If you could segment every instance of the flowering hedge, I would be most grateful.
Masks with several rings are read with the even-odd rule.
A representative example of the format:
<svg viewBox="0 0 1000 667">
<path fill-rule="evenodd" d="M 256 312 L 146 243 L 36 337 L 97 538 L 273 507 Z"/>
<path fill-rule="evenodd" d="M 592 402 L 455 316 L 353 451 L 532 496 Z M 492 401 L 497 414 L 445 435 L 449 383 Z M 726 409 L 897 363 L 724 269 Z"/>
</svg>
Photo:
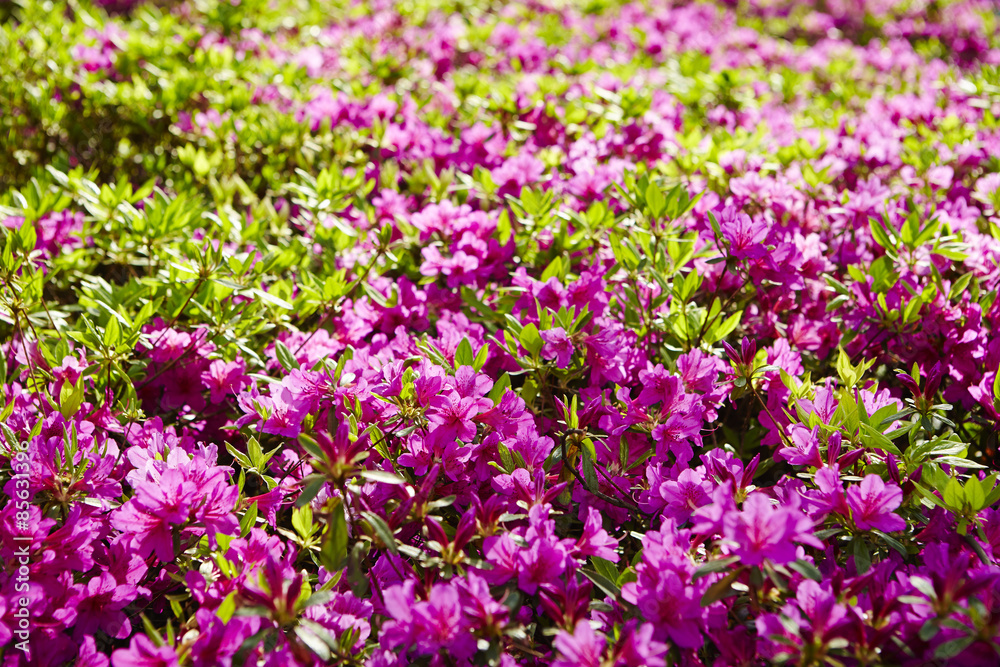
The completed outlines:
<svg viewBox="0 0 1000 667">
<path fill-rule="evenodd" d="M 0 640 L 3 664 L 135 667 L 336 665 L 645 666 L 649 665 L 1000 665 L 1000 474 L 994 470 L 1000 425 L 1000 22 L 990 1 L 832 1 L 505 3 L 431 0 L 316 3 L 308 0 L 150 2 L 20 1 L 0 8 L 0 330 L 5 363 L 0 366 Z"/>
</svg>

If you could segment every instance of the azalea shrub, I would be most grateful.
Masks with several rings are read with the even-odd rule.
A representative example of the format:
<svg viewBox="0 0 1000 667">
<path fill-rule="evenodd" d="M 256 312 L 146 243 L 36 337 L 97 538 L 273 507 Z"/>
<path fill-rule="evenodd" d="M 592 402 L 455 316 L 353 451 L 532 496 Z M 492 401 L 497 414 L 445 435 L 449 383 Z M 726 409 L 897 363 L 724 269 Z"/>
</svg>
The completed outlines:
<svg viewBox="0 0 1000 667">
<path fill-rule="evenodd" d="M 230 0 L 149 1 L 19 0 L 0 7 L 0 554 L 2 665 L 102 667 L 533 666 L 1000 665 L 1000 303 L 1000 16 L 988 0 L 898 1 L 567 2 Z"/>
</svg>

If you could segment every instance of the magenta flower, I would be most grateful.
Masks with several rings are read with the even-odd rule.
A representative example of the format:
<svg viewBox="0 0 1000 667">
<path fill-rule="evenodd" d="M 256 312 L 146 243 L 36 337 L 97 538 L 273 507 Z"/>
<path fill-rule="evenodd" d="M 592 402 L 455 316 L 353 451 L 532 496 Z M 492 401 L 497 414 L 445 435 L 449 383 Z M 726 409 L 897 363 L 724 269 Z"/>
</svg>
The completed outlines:
<svg viewBox="0 0 1000 667">
<path fill-rule="evenodd" d="M 746 213 L 738 212 L 728 207 L 721 213 L 719 223 L 720 229 L 729 246 L 731 256 L 737 259 L 761 259 L 767 254 L 763 244 L 768 234 L 768 228 L 762 221 L 753 219 Z"/>
<path fill-rule="evenodd" d="M 540 587 L 539 592 L 540 608 L 561 627 L 575 627 L 576 623 L 588 617 L 593 590 L 593 586 L 588 579 L 582 577 L 582 581 L 574 577 L 570 577 L 565 580 L 557 579 Z"/>
<path fill-rule="evenodd" d="M 233 658 L 242 643 L 257 630 L 261 619 L 258 617 L 230 619 L 229 624 L 225 623 L 214 613 L 203 607 L 196 612 L 199 634 L 191 648 L 191 656 L 194 665 L 216 665 L 220 667 L 231 667 Z"/>
<path fill-rule="evenodd" d="M 169 646 L 157 646 L 146 635 L 137 635 L 132 639 L 129 649 L 117 649 L 112 655 L 111 659 L 112 667 L 179 667 L 178 658 L 173 648 Z"/>
<path fill-rule="evenodd" d="M 906 522 L 893 511 L 902 504 L 902 489 L 894 484 L 885 484 L 879 475 L 868 474 L 859 485 L 847 489 L 847 501 L 856 527 L 861 530 L 876 529 L 888 533 L 906 530 Z"/>
<path fill-rule="evenodd" d="M 77 602 L 78 621 L 74 630 L 77 637 L 93 633 L 100 629 L 112 637 L 125 640 L 131 633 L 131 625 L 128 617 L 122 610 L 134 600 L 137 594 L 137 587 L 127 584 L 119 585 L 111 574 L 104 572 L 86 582 L 83 594 Z"/>
<path fill-rule="evenodd" d="M 193 483 L 187 480 L 181 470 L 167 469 L 160 478 L 159 483 L 145 482 L 137 486 L 134 497 L 112 516 L 111 523 L 116 529 L 131 535 L 139 554 L 144 558 L 154 552 L 160 560 L 168 562 L 174 558 L 173 527 L 184 524 L 190 519 L 193 506 L 199 495 L 199 490 Z"/>
<path fill-rule="evenodd" d="M 245 363 L 241 360 L 230 362 L 226 362 L 222 360 L 216 360 L 211 362 L 207 370 L 201 373 L 201 379 L 204 385 L 210 392 L 210 400 L 214 405 L 223 402 L 226 396 L 240 392 L 249 382 L 245 375 Z"/>
<path fill-rule="evenodd" d="M 488 537 L 483 544 L 487 563 L 492 566 L 481 574 L 490 584 L 499 585 L 505 583 L 515 576 L 520 568 L 519 555 L 521 551 L 509 533 L 505 532 L 497 537 Z"/>
<path fill-rule="evenodd" d="M 742 511 L 730 511 L 723 518 L 723 534 L 733 545 L 732 553 L 740 557 L 742 564 L 750 566 L 758 565 L 767 559 L 778 566 L 796 560 L 796 541 L 822 549 L 823 544 L 812 535 L 813 524 L 811 520 L 801 513 L 798 506 L 775 506 L 764 493 L 756 492 L 750 494 L 744 502 Z"/>
<path fill-rule="evenodd" d="M 478 412 L 479 402 L 474 398 L 453 398 L 446 396 L 431 398 L 430 405 L 434 410 L 428 414 L 429 432 L 426 441 L 433 444 L 454 442 L 459 440 L 469 442 L 475 437 L 477 431 L 476 426 L 472 419 Z"/>
<path fill-rule="evenodd" d="M 722 344 L 731 362 L 740 370 L 744 372 L 748 372 L 752 369 L 757 350 L 757 341 L 744 336 L 741 342 L 741 347 L 739 351 L 723 340 Z"/>
<path fill-rule="evenodd" d="M 660 486 L 658 491 L 660 496 L 666 503 L 663 514 L 682 523 L 691 517 L 692 513 L 699 508 L 711 502 L 710 494 L 713 488 L 700 471 L 692 469 L 686 469 L 681 471 L 676 480 L 666 480 Z"/>
<path fill-rule="evenodd" d="M 690 352 L 682 355 L 677 359 L 677 367 L 686 389 L 691 392 L 707 393 L 713 390 L 720 371 L 724 371 L 726 367 L 724 363 L 716 357 L 708 355 L 696 348 Z"/>
<path fill-rule="evenodd" d="M 60 380 L 74 384 L 89 364 L 87 362 L 85 358 L 82 359 L 72 355 L 66 355 L 63 359 L 60 365 L 52 369 L 52 373 L 56 380 Z"/>
<path fill-rule="evenodd" d="M 505 605 L 493 598 L 490 592 L 489 585 L 486 579 L 470 572 L 464 579 L 457 579 L 457 585 L 461 588 L 462 596 L 463 612 L 472 627 L 477 630 L 489 633 L 499 633 L 506 624 L 511 610 Z"/>
<path fill-rule="evenodd" d="M 95 640 L 93 636 L 88 635 L 84 637 L 78 648 L 78 658 L 72 667 L 109 667 L 109 659 L 107 655 L 98 651 Z"/>
<path fill-rule="evenodd" d="M 783 459 L 796 466 L 809 466 L 817 468 L 822 467 L 823 462 L 819 447 L 818 433 L 819 427 L 814 427 L 811 431 L 798 424 L 793 424 L 787 430 L 793 446 L 780 448 L 775 454 L 779 458 Z"/>
<path fill-rule="evenodd" d="M 305 617 L 317 622 L 332 631 L 336 637 L 348 631 L 352 632 L 355 639 L 353 647 L 357 649 L 361 647 L 371 634 L 370 618 L 373 612 L 372 604 L 368 600 L 359 599 L 350 592 L 343 593 L 332 593 L 333 599 L 324 605 L 309 606 L 304 613 Z"/>
<path fill-rule="evenodd" d="M 401 645 L 408 646 L 413 644 L 416 628 L 414 624 L 415 588 L 415 583 L 411 578 L 400 585 L 391 586 L 385 589 L 382 595 L 385 612 L 390 619 L 383 624 L 380 634 L 380 642 L 382 646 L 391 649 Z"/>
<path fill-rule="evenodd" d="M 824 650 L 833 640 L 850 636 L 850 620 L 845 605 L 838 603 L 829 583 L 823 585 L 808 579 L 798 585 L 795 600 L 788 601 L 783 608 L 780 615 L 771 613 L 759 616 L 756 620 L 761 657 L 774 660 L 779 655 L 800 657 L 808 651 Z"/>
<path fill-rule="evenodd" d="M 621 593 L 623 599 L 637 606 L 644 619 L 652 623 L 657 641 L 670 640 L 682 648 L 696 648 L 704 644 L 700 624 L 706 617 L 706 611 L 699 602 L 709 583 L 705 578 L 693 583 L 690 579 L 695 567 L 689 556 L 691 545 L 689 531 L 679 531 L 672 520 L 666 519 L 659 531 L 649 531 L 644 535 L 642 559 L 636 569 L 637 581 L 624 584 Z"/>
<path fill-rule="evenodd" d="M 667 372 L 661 363 L 652 368 L 638 372 L 642 390 L 636 400 L 642 405 L 648 407 L 660 402 L 662 411 L 670 411 L 678 395 L 683 394 L 683 385 L 680 377 Z"/>
<path fill-rule="evenodd" d="M 520 564 L 518 568 L 518 584 L 520 589 L 529 594 L 534 594 L 539 585 L 546 583 L 562 575 L 566 570 L 568 555 L 567 549 L 557 541 L 553 542 L 539 539 L 527 549 L 520 552 Z"/>
<path fill-rule="evenodd" d="M 195 512 L 195 518 L 205 529 L 209 538 L 210 544 L 215 545 L 215 534 L 231 535 L 238 531 L 239 525 L 233 512 L 240 493 L 238 487 L 227 483 L 223 467 L 215 467 L 210 474 L 201 479 L 198 486 L 203 492 Z"/>
<path fill-rule="evenodd" d="M 571 363 L 575 348 L 565 331 L 561 326 L 539 332 L 541 337 L 545 341 L 541 353 L 543 358 L 548 359 L 554 359 L 560 368 L 567 368 Z"/>
<path fill-rule="evenodd" d="M 652 437 L 659 446 L 658 453 L 665 455 L 668 451 L 673 453 L 677 462 L 686 465 L 694 455 L 692 441 L 700 444 L 700 435 L 702 424 L 702 416 L 699 408 L 688 412 L 675 412 L 668 417 L 664 423 L 655 425 L 651 433 Z"/>
<path fill-rule="evenodd" d="M 816 507 L 817 511 L 823 515 L 833 512 L 846 516 L 849 512 L 840 476 L 839 468 L 836 464 L 831 467 L 825 467 L 817 470 L 814 479 L 817 489 L 809 494 L 809 498 Z"/>
<path fill-rule="evenodd" d="M 419 653 L 430 654 L 443 650 L 459 661 L 472 657 L 476 650 L 476 639 L 468 630 L 462 609 L 459 592 L 452 583 L 444 583 L 433 586 L 426 602 L 416 605 L 414 611 L 414 618 L 418 628 L 415 647 Z"/>
<path fill-rule="evenodd" d="M 299 411 L 294 397 L 290 391 L 283 387 L 276 387 L 273 393 L 269 396 L 261 396 L 254 385 L 248 391 L 241 392 L 238 396 L 238 405 L 245 414 L 234 422 L 239 426 L 258 420 L 263 419 L 263 423 L 259 427 L 262 432 L 292 438 L 297 437 L 301 431 L 302 420 L 305 415 Z"/>
<path fill-rule="evenodd" d="M 239 494 L 238 488 L 227 483 L 227 469 L 219 466 L 208 466 L 202 457 L 189 458 L 182 450 L 172 450 L 167 462 L 170 467 L 159 473 L 155 467 L 147 467 L 147 477 L 133 477 L 135 492 L 133 498 L 112 515 L 111 524 L 131 539 L 140 556 L 144 558 L 152 553 L 165 562 L 174 558 L 174 535 L 177 530 L 200 530 L 199 525 L 207 531 L 210 543 L 215 545 L 215 533 L 231 534 L 237 530 L 238 523 L 232 513 Z"/>
<path fill-rule="evenodd" d="M 77 13 L 54 12 L 50 24 L 74 23 L 53 57 L 81 81 L 41 66 L 9 81 L 14 101 L 49 91 L 7 139 L 23 168 L 0 166 L 0 262 L 17 298 L 1 310 L 0 435 L 0 667 L 313 667 L 350 662 L 367 667 L 637 667 L 787 664 L 1000 665 L 1000 490 L 992 476 L 955 468 L 978 514 L 959 517 L 934 503 L 914 510 L 907 489 L 935 487 L 939 471 L 859 446 L 855 415 L 893 436 L 909 421 L 955 434 L 988 469 L 999 469 L 992 434 L 1000 425 L 1000 265 L 999 99 L 988 89 L 1000 52 L 987 0 L 903 3 L 898 0 L 782 0 L 622 3 L 513 2 L 470 16 L 445 8 L 414 16 L 388 0 L 360 0 L 351 11 L 275 33 L 260 1 L 240 6 L 234 31 L 182 3 L 160 2 L 183 36 L 143 33 L 127 15 L 88 32 Z M 135 121 L 127 83 L 160 75 L 180 81 L 180 97 L 153 85 L 140 106 L 164 111 L 151 140 L 132 145 L 129 121 L 88 149 L 86 135 L 105 130 L 88 99 Z M 688 95 L 671 87 L 673 60 L 735 75 L 716 95 Z M 264 72 L 234 100 L 217 96 L 194 49 L 212 70 Z M 519 359 L 508 333 L 532 325 L 540 364 Z M 824 114 L 830 92 L 865 81 L 844 113 Z M 143 0 L 93 0 L 112 14 Z M 778 91 L 771 79 L 791 66 L 797 81 Z M 30 634 L 31 656 L 10 647 Z"/>
<path fill-rule="evenodd" d="M 489 392 L 493 385 L 493 381 L 486 375 L 481 373 L 477 373 L 471 366 L 461 366 L 456 370 L 454 380 L 455 389 L 461 397 L 478 399 L 483 397 Z M 485 403 L 480 402 L 480 409 L 489 409 L 493 407 L 492 400 L 486 400 Z"/>
<path fill-rule="evenodd" d="M 597 635 L 587 620 L 579 620 L 572 635 L 564 630 L 560 630 L 553 643 L 561 657 L 552 663 L 552 667 L 601 667 L 601 658 L 605 645 L 605 640 Z"/>
<path fill-rule="evenodd" d="M 424 260 L 420 268 L 421 275 L 427 276 L 446 275 L 449 287 L 455 287 L 464 282 L 470 282 L 464 278 L 475 271 L 479 263 L 476 258 L 461 250 L 456 251 L 450 259 L 443 256 L 437 246 L 424 247 L 422 253 Z"/>
<path fill-rule="evenodd" d="M 380 636 L 381 645 L 390 649 L 399 646 L 414 649 L 417 654 L 435 654 L 442 650 L 460 661 L 470 658 L 476 651 L 476 639 L 469 629 L 469 624 L 463 612 L 458 589 L 451 583 L 439 583 L 432 588 L 426 601 L 416 599 L 414 581 L 408 580 L 402 585 L 392 586 L 384 591 L 385 608 L 392 620 L 384 624 Z"/>
<path fill-rule="evenodd" d="M 639 624 L 638 620 L 634 619 L 627 622 L 623 628 L 616 652 L 618 656 L 615 667 L 666 667 L 667 645 L 653 638 L 655 631 L 652 623 Z"/>
<path fill-rule="evenodd" d="M 616 563 L 620 558 L 615 550 L 618 546 L 618 542 L 603 528 L 601 512 L 591 506 L 587 512 L 587 517 L 583 529 L 583 533 L 577 542 L 576 549 L 574 556 L 580 558 L 584 558 L 594 555 Z"/>
</svg>

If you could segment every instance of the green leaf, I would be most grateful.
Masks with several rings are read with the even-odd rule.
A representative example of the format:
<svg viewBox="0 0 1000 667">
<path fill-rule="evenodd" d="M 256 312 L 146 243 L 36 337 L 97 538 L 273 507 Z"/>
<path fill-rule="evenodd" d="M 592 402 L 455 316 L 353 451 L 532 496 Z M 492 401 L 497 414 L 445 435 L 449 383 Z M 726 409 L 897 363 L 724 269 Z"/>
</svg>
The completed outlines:
<svg viewBox="0 0 1000 667">
<path fill-rule="evenodd" d="M 84 399 L 84 377 L 81 375 L 75 384 L 65 381 L 60 389 L 59 400 L 59 406 L 60 412 L 67 420 L 78 411 Z"/>
<path fill-rule="evenodd" d="M 510 451 L 502 442 L 497 443 L 498 450 L 498 454 L 500 457 L 504 472 L 510 474 L 516 469 L 516 466 Z"/>
<path fill-rule="evenodd" d="M 519 336 L 519 340 L 524 349 L 536 357 L 539 354 L 544 344 L 543 340 L 540 336 L 537 327 L 532 323 L 528 323 L 522 330 Z"/>
<path fill-rule="evenodd" d="M 166 643 L 162 635 L 149 618 L 144 613 L 140 615 L 144 629 L 148 637 L 156 647 L 163 647 Z"/>
<path fill-rule="evenodd" d="M 264 301 L 280 308 L 287 310 L 293 310 L 294 306 L 290 303 L 266 291 L 256 288 L 250 290 L 253 295 L 258 297 Z"/>
<path fill-rule="evenodd" d="M 280 341 L 276 341 L 275 346 L 275 350 L 278 361 L 286 371 L 290 371 L 300 369 L 300 365 L 292 352 Z"/>
<path fill-rule="evenodd" d="M 691 576 L 691 581 L 694 582 L 710 574 L 724 571 L 728 569 L 732 564 L 737 563 L 740 559 L 737 555 L 729 557 L 710 561 L 698 567 Z"/>
<path fill-rule="evenodd" d="M 294 630 L 295 634 L 302 643 L 323 662 L 329 661 L 331 657 L 331 652 L 330 648 L 325 641 L 324 641 L 311 630 L 303 625 L 297 625 Z"/>
<path fill-rule="evenodd" d="M 596 556 L 591 556 L 590 559 L 596 571 L 603 576 L 613 582 L 617 582 L 619 575 L 617 568 L 614 563 L 606 559 Z"/>
<path fill-rule="evenodd" d="M 540 282 L 547 282 L 551 277 L 561 278 L 563 273 L 563 264 L 561 256 L 555 256 L 540 276 Z"/>
<path fill-rule="evenodd" d="M 326 456 L 316 440 L 307 434 L 304 433 L 299 435 L 297 439 L 304 449 L 315 458 L 319 460 L 325 460 Z"/>
<path fill-rule="evenodd" d="M 842 386 L 849 388 L 854 386 L 859 379 L 850 361 L 850 358 L 842 348 L 838 348 L 838 356 L 835 367 L 842 382 Z"/>
<path fill-rule="evenodd" d="M 273 627 L 265 627 L 257 632 L 242 643 L 233 658 L 234 664 L 243 665 L 247 662 L 250 653 L 255 650 L 258 645 L 272 632 Z"/>
<path fill-rule="evenodd" d="M 817 531 L 814 535 L 818 540 L 825 541 L 830 539 L 830 538 L 842 533 L 844 529 L 837 527 L 839 528 L 830 528 Z"/>
<path fill-rule="evenodd" d="M 965 497 L 964 489 L 955 477 L 950 477 L 942 493 L 945 504 L 950 508 L 955 509 L 961 509 L 964 503 Z"/>
<path fill-rule="evenodd" d="M 197 176 L 202 177 L 206 176 L 211 169 L 211 164 L 207 155 L 203 148 L 199 148 L 195 154 L 194 158 L 191 165 L 193 170 Z"/>
<path fill-rule="evenodd" d="M 818 569 L 815 566 L 808 562 L 800 559 L 788 564 L 789 568 L 797 572 L 803 576 L 817 582 L 822 582 L 822 576 Z"/>
<path fill-rule="evenodd" d="M 269 462 L 277 452 L 282 449 L 282 445 L 278 445 L 278 446 L 266 453 L 262 453 L 259 457 L 258 461 L 254 466 L 259 473 L 263 473 L 266 469 Z"/>
<path fill-rule="evenodd" d="M 871 567 L 871 556 L 864 539 L 859 536 L 853 540 L 853 552 L 855 565 L 859 574 L 865 574 Z"/>
<path fill-rule="evenodd" d="M 479 350 L 472 363 L 472 367 L 476 372 L 480 371 L 488 360 L 489 352 L 489 346 L 485 343 Z"/>
<path fill-rule="evenodd" d="M 702 281 L 701 277 L 697 271 L 691 270 L 681 283 L 675 280 L 674 291 L 682 303 L 690 300 L 700 286 Z"/>
<path fill-rule="evenodd" d="M 863 409 L 863 404 L 857 401 L 854 393 L 843 387 L 838 393 L 840 404 L 835 413 L 842 414 L 843 426 L 849 434 L 858 433 L 862 421 L 860 417 L 860 413 Z"/>
<path fill-rule="evenodd" d="M 18 233 L 22 248 L 25 253 L 29 253 L 34 250 L 37 240 L 37 233 L 32 223 L 26 220 L 20 227 Z"/>
<path fill-rule="evenodd" d="M 471 345 L 468 338 L 463 338 L 458 345 L 454 355 L 454 366 L 456 370 L 462 366 L 472 366 L 474 362 L 474 357 Z"/>
<path fill-rule="evenodd" d="M 709 210 L 708 214 L 709 220 L 716 238 L 717 240 L 721 241 L 723 237 L 720 226 L 713 212 Z"/>
<path fill-rule="evenodd" d="M 897 247 L 897 243 L 891 235 L 888 230 L 881 220 L 871 216 L 869 220 L 870 229 L 874 240 L 887 251 L 894 252 Z"/>
<path fill-rule="evenodd" d="M 902 320 L 904 325 L 912 324 L 914 322 L 919 318 L 920 311 L 923 305 L 922 299 L 916 298 L 912 298 L 906 306 L 903 313 Z"/>
<path fill-rule="evenodd" d="M 882 426 L 887 426 L 895 422 L 903 419 L 915 412 L 912 408 L 908 408 L 901 411 L 893 413 L 893 414 L 882 419 L 879 425 Z"/>
<path fill-rule="evenodd" d="M 302 507 L 311 502 L 316 496 L 322 488 L 325 483 L 325 478 L 321 476 L 317 475 L 304 487 L 302 492 L 296 500 L 295 507 Z"/>
<path fill-rule="evenodd" d="M 744 569 L 743 565 L 731 571 L 724 577 L 710 586 L 703 595 L 700 603 L 702 607 L 706 607 L 726 597 L 734 592 L 731 586 Z"/>
<path fill-rule="evenodd" d="M 993 391 L 994 404 L 1000 412 L 1000 366 L 996 371 L 992 387 Z"/>
<path fill-rule="evenodd" d="M 258 440 L 252 436 L 247 440 L 247 451 L 248 457 L 252 466 L 253 467 L 259 470 L 261 466 L 261 461 L 263 457 L 263 452 Z"/>
<path fill-rule="evenodd" d="M 993 486 L 996 484 L 995 480 L 990 480 L 995 475 L 992 475 L 986 479 L 988 483 L 984 486 L 990 490 L 986 492 L 986 497 L 984 501 L 984 507 L 990 507 L 1000 500 L 1000 485 Z"/>
<path fill-rule="evenodd" d="M 620 593 L 620 589 L 616 582 L 597 572 L 586 568 L 582 568 L 578 571 L 583 574 L 608 595 L 616 599 Z"/>
<path fill-rule="evenodd" d="M 862 437 L 862 441 L 868 446 L 886 451 L 898 457 L 903 457 L 902 453 L 890 439 L 868 424 L 861 423 L 860 426 Z"/>
<path fill-rule="evenodd" d="M 595 467 L 596 451 L 593 442 L 590 438 L 585 438 L 581 444 L 583 474 L 583 478 L 588 490 L 594 493 L 599 492 L 599 483 L 595 471 Z"/>
<path fill-rule="evenodd" d="M 331 512 L 330 521 L 327 527 L 319 556 L 321 564 L 330 572 L 340 570 L 347 556 L 347 549 L 348 535 L 344 504 L 339 501 Z"/>
<path fill-rule="evenodd" d="M 938 497 L 930 490 L 917 483 L 913 482 L 914 489 L 924 498 L 932 504 L 946 509 L 948 508 L 945 502 Z"/>
<path fill-rule="evenodd" d="M 947 464 L 956 467 L 968 469 L 985 469 L 985 466 L 972 460 L 956 456 L 942 456 L 935 459 L 935 462 L 939 464 Z"/>
<path fill-rule="evenodd" d="M 512 227 L 509 214 L 505 207 L 501 212 L 498 220 L 496 229 L 497 239 L 501 246 L 506 246 L 510 240 L 512 235 Z"/>
<path fill-rule="evenodd" d="M 258 514 L 258 505 L 256 501 L 245 511 L 239 522 L 240 528 L 240 537 L 246 537 L 255 524 Z"/>
<path fill-rule="evenodd" d="M 932 581 L 926 577 L 922 576 L 914 576 L 909 578 L 912 586 L 932 600 L 937 599 L 937 594 Z"/>
<path fill-rule="evenodd" d="M 493 386 L 487 397 L 493 401 L 494 405 L 498 405 L 506 390 L 511 387 L 511 379 L 509 373 L 505 372 Z"/>
<path fill-rule="evenodd" d="M 905 546 L 899 541 L 887 534 L 874 528 L 872 532 L 886 542 L 886 544 L 896 551 L 905 558 L 908 556 L 908 552 Z"/>
<path fill-rule="evenodd" d="M 964 636 L 944 643 L 938 646 L 935 650 L 934 654 L 936 659 L 950 659 L 959 655 L 976 640 L 976 636 Z"/>
<path fill-rule="evenodd" d="M 240 463 L 242 467 L 248 469 L 253 468 L 253 465 L 248 457 L 235 448 L 231 443 L 226 442 L 226 450 Z"/>
<path fill-rule="evenodd" d="M 314 513 L 309 505 L 304 506 L 293 509 L 291 523 L 296 532 L 300 536 L 304 539 L 308 538 L 316 532 L 317 527 L 314 521 Z"/>
<path fill-rule="evenodd" d="M 985 506 L 986 496 L 981 483 L 977 477 L 970 477 L 966 482 L 964 488 L 964 493 L 965 499 L 973 511 L 977 512 Z"/>
<path fill-rule="evenodd" d="M 965 292 L 974 276 L 974 273 L 970 271 L 962 275 L 953 283 L 949 292 L 949 300 L 954 301 L 960 297 Z"/>
<path fill-rule="evenodd" d="M 654 219 L 658 219 L 663 213 L 666 207 L 666 201 L 664 195 L 655 182 L 651 181 L 646 189 L 645 196 L 646 205 Z"/>
<path fill-rule="evenodd" d="M 103 336 L 103 344 L 108 347 L 113 348 L 117 347 L 121 340 L 121 332 L 120 325 L 117 318 L 111 317 L 106 325 Z"/>
<path fill-rule="evenodd" d="M 941 628 L 937 618 L 931 618 L 923 624 L 918 634 L 921 640 L 925 641 L 929 641 L 939 633 Z M 925 601 L 920 598 L 916 598 L 923 602 Z"/>
<path fill-rule="evenodd" d="M 236 609 L 236 592 L 232 591 L 226 596 L 215 612 L 216 616 L 226 625 L 232 617 Z"/>
<path fill-rule="evenodd" d="M 376 534 L 390 552 L 394 554 L 398 554 L 397 542 L 393 532 L 386 522 L 379 516 L 371 512 L 363 511 L 361 515 L 372 527 Z"/>
<path fill-rule="evenodd" d="M 379 470 L 362 470 L 357 473 L 362 477 L 371 482 L 386 483 L 396 485 L 405 485 L 407 482 L 403 478 L 391 472 Z"/>
<path fill-rule="evenodd" d="M 706 333 L 704 342 L 712 345 L 726 338 L 729 334 L 733 332 L 739 324 L 743 314 L 742 310 L 734 313 L 721 322 L 713 325 Z"/>
</svg>

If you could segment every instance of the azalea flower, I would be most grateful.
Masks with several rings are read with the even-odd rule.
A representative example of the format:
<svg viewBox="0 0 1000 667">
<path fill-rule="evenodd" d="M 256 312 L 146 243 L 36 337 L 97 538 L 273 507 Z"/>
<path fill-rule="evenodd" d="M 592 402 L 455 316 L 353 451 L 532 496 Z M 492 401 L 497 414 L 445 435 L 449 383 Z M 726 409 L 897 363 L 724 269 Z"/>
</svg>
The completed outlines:
<svg viewBox="0 0 1000 667">
<path fill-rule="evenodd" d="M 851 515 L 857 528 L 864 530 L 876 529 L 885 532 L 898 532 L 906 529 L 906 522 L 893 512 L 902 504 L 902 491 L 896 484 L 885 484 L 879 475 L 868 474 L 859 485 L 849 487 L 847 491 L 847 503 L 851 510 Z"/>
</svg>

